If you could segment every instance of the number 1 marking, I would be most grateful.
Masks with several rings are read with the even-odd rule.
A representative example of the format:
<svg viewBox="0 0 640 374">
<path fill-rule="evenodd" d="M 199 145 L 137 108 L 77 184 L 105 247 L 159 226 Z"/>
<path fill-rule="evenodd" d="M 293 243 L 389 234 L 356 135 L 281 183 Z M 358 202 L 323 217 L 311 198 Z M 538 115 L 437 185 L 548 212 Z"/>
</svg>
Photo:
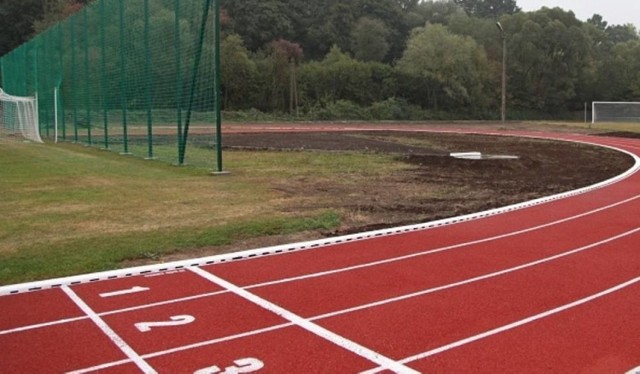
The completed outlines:
<svg viewBox="0 0 640 374">
<path fill-rule="evenodd" d="M 170 317 L 170 321 L 146 322 L 135 323 L 135 327 L 141 332 L 147 332 L 156 327 L 171 327 L 190 324 L 195 321 L 195 317 L 188 315 L 179 315 Z"/>
<path fill-rule="evenodd" d="M 102 293 L 101 292 L 100 297 L 105 298 L 120 296 L 136 293 L 145 292 L 150 290 L 150 288 L 136 286 L 129 289 L 121 290 L 112 292 Z"/>
</svg>

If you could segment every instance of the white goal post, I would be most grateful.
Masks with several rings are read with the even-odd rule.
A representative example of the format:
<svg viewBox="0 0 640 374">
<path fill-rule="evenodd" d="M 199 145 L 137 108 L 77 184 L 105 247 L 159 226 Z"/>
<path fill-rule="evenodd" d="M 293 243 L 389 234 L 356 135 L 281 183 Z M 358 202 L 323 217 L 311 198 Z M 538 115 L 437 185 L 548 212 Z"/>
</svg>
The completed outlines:
<svg viewBox="0 0 640 374">
<path fill-rule="evenodd" d="M 640 102 L 592 102 L 592 123 L 594 124 L 600 122 L 640 122 Z"/>
<path fill-rule="evenodd" d="M 0 140 L 12 137 L 19 137 L 31 141 L 41 143 L 43 142 L 41 138 L 40 133 L 37 109 L 37 99 L 32 97 L 22 97 L 10 95 L 0 89 Z"/>
</svg>

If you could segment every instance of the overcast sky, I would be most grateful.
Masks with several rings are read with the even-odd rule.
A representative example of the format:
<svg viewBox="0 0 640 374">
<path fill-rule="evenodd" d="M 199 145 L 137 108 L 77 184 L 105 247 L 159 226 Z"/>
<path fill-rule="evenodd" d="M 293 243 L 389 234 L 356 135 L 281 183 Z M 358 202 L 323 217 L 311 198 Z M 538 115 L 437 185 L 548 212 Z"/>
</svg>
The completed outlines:
<svg viewBox="0 0 640 374">
<path fill-rule="evenodd" d="M 600 14 L 609 25 L 616 24 L 624 24 L 631 23 L 635 25 L 637 29 L 640 29 L 640 0 L 516 0 L 517 5 L 525 11 L 534 11 L 539 9 L 544 6 L 552 8 L 557 7 L 567 10 L 573 11 L 578 19 L 585 21 L 594 14 Z"/>
</svg>

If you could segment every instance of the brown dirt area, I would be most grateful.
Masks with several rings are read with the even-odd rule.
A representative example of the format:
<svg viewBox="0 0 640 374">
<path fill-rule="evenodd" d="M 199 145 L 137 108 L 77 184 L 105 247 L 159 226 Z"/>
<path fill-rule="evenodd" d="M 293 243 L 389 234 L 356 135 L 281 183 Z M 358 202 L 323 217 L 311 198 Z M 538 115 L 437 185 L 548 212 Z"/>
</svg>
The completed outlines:
<svg viewBox="0 0 640 374">
<path fill-rule="evenodd" d="M 412 166 L 406 171 L 395 173 L 387 178 L 364 185 L 318 185 L 317 181 L 294 181 L 283 187 L 289 194 L 316 195 L 321 201 L 327 201 L 319 195 L 331 194 L 336 205 L 325 207 L 349 211 L 361 218 L 352 222 L 346 221 L 339 233 L 358 231 L 426 221 L 494 208 L 591 185 L 621 173 L 633 165 L 629 156 L 610 150 L 591 146 L 554 141 L 495 136 L 377 131 L 372 132 L 297 132 L 227 134 L 224 145 L 229 149 L 320 151 L 356 151 L 389 153 Z M 487 154 L 518 156 L 518 159 L 467 160 L 448 157 L 450 152 L 472 152 Z M 428 197 L 418 192 L 425 189 L 442 191 L 436 197 Z"/>
<path fill-rule="evenodd" d="M 336 231 L 299 233 L 294 235 L 257 238 L 222 248 L 203 248 L 191 253 L 171 256 L 162 260 L 175 260 L 190 256 L 201 256 L 293 242 L 396 226 L 424 222 L 491 209 L 580 188 L 606 180 L 623 172 L 633 166 L 632 158 L 620 152 L 593 146 L 555 141 L 496 136 L 384 131 L 320 132 L 290 132 L 285 130 L 276 132 L 231 132 L 224 136 L 225 149 L 229 152 L 236 150 L 317 152 L 365 152 L 390 154 L 408 165 L 405 169 L 360 184 L 321 182 L 314 180 L 290 180 L 271 187 L 291 197 L 305 197 L 300 205 L 288 207 L 291 211 L 302 212 L 325 208 L 341 212 L 343 220 L 341 227 Z M 517 159 L 466 160 L 449 157 L 450 152 L 480 152 L 487 154 L 519 156 Z"/>
</svg>

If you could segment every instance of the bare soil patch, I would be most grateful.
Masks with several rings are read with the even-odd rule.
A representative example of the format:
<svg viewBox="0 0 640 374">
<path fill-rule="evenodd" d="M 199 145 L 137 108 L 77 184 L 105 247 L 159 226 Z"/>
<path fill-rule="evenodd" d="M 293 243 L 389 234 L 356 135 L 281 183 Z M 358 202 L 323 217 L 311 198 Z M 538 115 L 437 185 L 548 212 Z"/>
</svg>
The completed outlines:
<svg viewBox="0 0 640 374">
<path fill-rule="evenodd" d="M 586 145 L 554 141 L 495 136 L 383 131 L 356 131 L 352 132 L 306 132 L 238 133 L 225 135 L 225 145 L 227 149 L 316 152 L 370 152 L 391 154 L 411 167 L 370 183 L 355 185 L 307 180 L 290 180 L 284 185 L 272 187 L 293 196 L 311 196 L 316 198 L 303 200 L 322 202 L 324 208 L 336 209 L 344 213 L 344 222 L 339 230 L 324 235 L 341 234 L 427 221 L 475 212 L 508 205 L 571 190 L 600 182 L 623 172 L 632 166 L 632 159 L 628 156 L 612 150 Z M 469 152 L 473 151 L 491 154 L 519 156 L 517 159 L 465 160 L 449 157 L 450 152 Z M 321 208 L 316 204 L 307 202 L 289 209 L 302 211 Z"/>
</svg>

